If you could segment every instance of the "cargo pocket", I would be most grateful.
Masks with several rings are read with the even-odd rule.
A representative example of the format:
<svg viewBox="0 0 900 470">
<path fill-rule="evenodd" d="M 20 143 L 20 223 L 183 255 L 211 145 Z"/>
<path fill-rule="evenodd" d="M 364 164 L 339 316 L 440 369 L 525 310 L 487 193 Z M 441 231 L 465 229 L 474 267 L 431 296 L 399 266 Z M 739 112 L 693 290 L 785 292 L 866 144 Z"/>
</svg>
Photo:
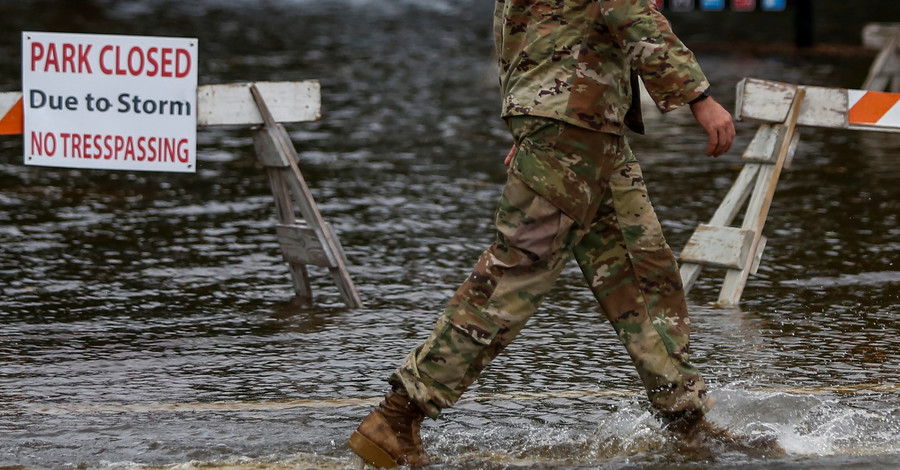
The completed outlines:
<svg viewBox="0 0 900 470">
<path fill-rule="evenodd" d="M 519 144 L 511 166 L 511 171 L 533 190 L 578 223 L 584 224 L 593 194 L 591 182 L 572 169 L 573 165 L 579 165 L 580 158 L 557 148 L 555 138 L 548 142 L 538 142 L 527 136 Z"/>
<path fill-rule="evenodd" d="M 427 351 L 419 363 L 419 369 L 436 382 L 452 390 L 456 388 L 463 378 L 471 363 L 478 357 L 482 350 L 491 344 L 499 329 L 498 325 L 489 318 L 463 304 L 452 308 L 439 320 L 438 333 L 433 339 L 432 344 L 426 346 Z"/>
</svg>

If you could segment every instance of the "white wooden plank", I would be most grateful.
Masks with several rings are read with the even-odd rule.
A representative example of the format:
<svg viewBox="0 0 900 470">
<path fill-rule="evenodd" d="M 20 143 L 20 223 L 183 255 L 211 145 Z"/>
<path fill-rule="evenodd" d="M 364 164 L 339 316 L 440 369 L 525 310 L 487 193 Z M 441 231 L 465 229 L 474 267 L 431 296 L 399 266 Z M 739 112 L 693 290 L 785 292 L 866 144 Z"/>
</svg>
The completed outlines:
<svg viewBox="0 0 900 470">
<path fill-rule="evenodd" d="M 198 126 L 227 125 L 254 125 L 263 123 L 263 119 L 249 89 L 255 83 L 239 83 L 224 85 L 206 85 L 198 88 Z M 316 81 L 301 81 L 299 82 L 255 82 L 266 102 L 276 122 L 295 122 L 320 120 L 321 116 L 320 84 Z"/>
<path fill-rule="evenodd" d="M 862 36 L 863 38 L 863 43 L 865 47 L 878 50 L 882 49 L 885 45 L 896 32 L 900 30 L 900 23 L 869 23 L 864 27 Z"/>
<path fill-rule="evenodd" d="M 346 258 L 338 239 L 320 213 L 309 188 L 296 162 L 296 151 L 284 127 L 278 124 L 268 102 L 269 98 L 261 88 L 252 83 L 248 88 L 252 101 L 257 108 L 257 112 L 270 131 L 262 135 L 270 137 L 276 150 L 284 154 L 290 166 L 281 170 L 288 174 L 284 176 L 292 193 L 304 220 L 314 232 L 324 252 L 332 276 L 345 301 L 350 308 L 361 308 L 363 304 L 347 268 Z"/>
<path fill-rule="evenodd" d="M 900 46 L 900 27 L 894 31 L 894 33 L 887 40 L 872 65 L 862 87 L 864 89 L 882 91 L 886 90 L 888 83 L 895 71 L 888 69 L 893 67 L 898 61 L 898 46 Z"/>
<path fill-rule="evenodd" d="M 261 126 L 252 130 L 251 133 L 253 137 L 254 146 L 258 160 L 263 166 L 271 168 L 284 168 L 289 167 L 289 163 L 287 159 L 290 157 L 280 150 L 280 146 L 276 143 L 276 139 L 269 133 L 274 132 L 285 132 L 284 128 L 279 123 L 272 126 Z"/>
<path fill-rule="evenodd" d="M 249 90 L 253 83 L 239 83 L 219 85 L 205 85 L 198 87 L 198 126 L 229 125 L 255 125 L 262 124 L 263 120 Z M 316 81 L 299 81 L 295 82 L 254 82 L 264 96 L 276 122 L 283 123 L 313 121 L 321 119 L 321 107 L 320 84 Z M 4 113 L 22 96 L 22 92 L 1 92 L 0 97 L 0 112 Z"/>
<path fill-rule="evenodd" d="M 700 225 L 695 231 L 680 255 L 682 262 L 706 265 L 716 267 L 735 269 L 741 269 L 746 265 L 754 235 L 752 231 L 731 227 Z"/>
<path fill-rule="evenodd" d="M 735 182 L 710 220 L 709 225 L 725 226 L 730 225 L 737 215 L 749 196 L 751 191 L 752 185 L 758 176 L 760 169 L 765 165 L 757 164 L 749 164 L 745 165 Z"/>
<path fill-rule="evenodd" d="M 894 52 L 894 53 L 887 58 L 881 66 L 880 73 L 883 75 L 891 76 L 900 75 L 900 45 Z M 881 89 L 881 91 L 890 91 L 885 89 Z"/>
<path fill-rule="evenodd" d="M 762 165 L 757 163 L 745 165 L 732 187 L 727 194 L 711 219 L 708 225 L 725 226 L 730 225 L 749 196 L 752 185 L 756 178 Z M 689 292 L 704 267 L 698 263 L 685 262 L 682 258 L 680 271 L 685 295 Z M 759 133 L 770 132 L 766 129 L 760 129 Z"/>
<path fill-rule="evenodd" d="M 762 124 L 741 157 L 745 160 L 760 162 L 766 162 L 773 158 L 778 133 L 782 126 L 778 125 Z"/>
<path fill-rule="evenodd" d="M 291 274 L 292 282 L 294 287 L 295 295 L 294 303 L 299 306 L 311 305 L 313 300 L 308 271 L 305 264 L 299 263 L 290 263 L 289 267 Z"/>
<path fill-rule="evenodd" d="M 746 210 L 742 228 L 753 233 L 762 232 L 765 220 L 760 224 L 761 216 L 766 216 L 772 200 L 768 195 L 776 186 L 781 168 L 776 165 L 762 164 L 760 172 L 750 201 Z M 728 270 L 724 278 L 717 304 L 724 307 L 738 304 L 749 276 L 750 270 L 745 267 L 734 270 Z M 755 250 L 752 244 L 750 250 Z"/>
<path fill-rule="evenodd" d="M 702 269 L 702 265 L 693 263 L 683 263 L 679 272 L 682 280 L 684 293 L 687 295 L 698 277 Z"/>
<path fill-rule="evenodd" d="M 752 263 L 750 269 L 750 274 L 755 275 L 757 274 L 759 266 L 760 266 L 764 250 L 767 243 L 767 237 L 763 236 L 760 236 L 755 255 L 752 260 Z"/>
<path fill-rule="evenodd" d="M 746 161 L 765 163 L 775 163 L 775 159 L 777 155 L 775 148 L 780 135 L 784 130 L 784 126 L 778 125 L 763 124 L 741 157 Z M 789 169 L 792 163 L 793 157 L 798 146 L 800 136 L 799 132 L 795 131 L 784 164 L 784 168 Z"/>
<path fill-rule="evenodd" d="M 762 238 L 762 233 L 781 172 L 793 141 L 793 137 L 806 97 L 806 89 L 797 89 L 784 123 L 785 132 L 779 134 L 776 149 L 778 157 L 774 164 L 766 164 L 761 168 L 754 191 L 745 214 L 742 229 L 750 231 L 755 235 L 749 251 L 755 255 L 759 254 L 759 245 Z M 728 270 L 719 295 L 718 304 L 723 306 L 736 305 L 739 301 L 753 266 L 745 266 L 739 270 Z"/>
<path fill-rule="evenodd" d="M 790 169 L 792 165 L 793 158 L 799 145 L 800 136 L 799 132 L 795 130 L 785 159 L 783 169 Z"/>
<path fill-rule="evenodd" d="M 799 85 L 749 78 L 744 78 L 738 86 L 738 108 L 736 112 L 736 119 L 748 119 L 772 123 L 780 123 L 785 121 Z M 834 128 L 848 128 L 848 101 L 846 89 L 804 86 L 806 97 L 801 108 L 797 124 L 803 126 Z"/>
<path fill-rule="evenodd" d="M 282 253 L 286 262 L 293 264 L 309 264 L 324 267 L 332 267 L 333 265 L 329 260 L 317 238 L 315 231 L 304 222 L 299 220 L 294 224 L 279 224 L 276 228 L 276 234 L 282 248 Z"/>
</svg>

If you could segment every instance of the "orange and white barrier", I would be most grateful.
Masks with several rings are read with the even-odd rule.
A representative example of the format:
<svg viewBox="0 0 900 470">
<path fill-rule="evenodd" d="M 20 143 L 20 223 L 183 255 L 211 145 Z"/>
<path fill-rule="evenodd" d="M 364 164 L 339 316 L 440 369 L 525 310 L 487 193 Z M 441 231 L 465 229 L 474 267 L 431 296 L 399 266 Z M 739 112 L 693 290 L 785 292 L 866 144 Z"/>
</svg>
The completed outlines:
<svg viewBox="0 0 900 470">
<path fill-rule="evenodd" d="M 870 69 L 862 87 L 866 90 L 900 92 L 900 23 L 872 23 L 865 26 L 863 33 L 863 42 L 867 48 L 880 50 Z"/>
<path fill-rule="evenodd" d="M 23 133 L 23 111 L 22 94 L 18 92 L 13 93 L 0 93 L 0 113 L 2 113 L 2 118 L 0 118 L 0 135 L 14 135 Z"/>
<path fill-rule="evenodd" d="M 900 94 L 861 90 L 852 90 L 837 88 L 806 86 L 749 78 L 745 78 L 738 84 L 735 117 L 739 119 L 747 119 L 770 123 L 784 123 L 797 90 L 801 88 L 807 92 L 797 123 L 800 126 L 880 131 L 885 132 L 900 132 Z"/>
<path fill-rule="evenodd" d="M 891 127 L 900 128 L 900 93 L 892 93 L 858 90 L 848 90 L 848 124 L 856 126 Z"/>
<path fill-rule="evenodd" d="M 789 167 L 799 139 L 796 127 L 803 126 L 893 132 L 900 132 L 900 93 L 801 86 L 778 82 L 747 78 L 738 84 L 735 116 L 739 119 L 752 119 L 762 123 L 743 155 L 744 166 L 731 188 L 709 222 L 699 225 L 680 254 L 682 282 L 686 293 L 704 268 L 724 268 L 726 272 L 717 304 L 721 306 L 732 306 L 738 304 L 750 275 L 755 274 L 761 262 L 767 239 L 762 233 L 782 170 Z M 746 207 L 740 228 L 732 226 L 745 203 Z"/>
</svg>

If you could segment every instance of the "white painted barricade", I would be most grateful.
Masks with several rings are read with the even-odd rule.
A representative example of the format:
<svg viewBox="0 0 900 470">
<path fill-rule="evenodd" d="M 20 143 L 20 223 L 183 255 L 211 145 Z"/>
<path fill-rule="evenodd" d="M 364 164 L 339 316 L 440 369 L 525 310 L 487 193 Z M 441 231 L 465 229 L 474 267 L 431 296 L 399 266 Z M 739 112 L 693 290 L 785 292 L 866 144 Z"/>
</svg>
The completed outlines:
<svg viewBox="0 0 900 470">
<path fill-rule="evenodd" d="M 821 87 L 811 87 L 747 78 L 738 83 L 735 118 L 761 121 L 760 128 L 744 153 L 745 166 L 709 222 L 698 227 L 680 255 L 682 281 L 687 292 L 705 266 L 727 269 L 718 300 L 720 307 L 739 303 L 748 277 L 758 269 L 766 243 L 762 233 L 781 170 L 789 167 L 799 139 L 796 127 L 802 126 L 900 133 L 900 94 Z M 741 228 L 729 227 L 746 203 L 747 205 Z"/>
<path fill-rule="evenodd" d="M 310 304 L 312 296 L 305 265 L 310 264 L 328 268 L 346 303 L 352 308 L 362 308 L 362 302 L 347 269 L 347 261 L 342 247 L 332 228 L 324 219 L 318 209 L 311 192 L 297 164 L 296 152 L 284 127 L 276 121 L 262 93 L 256 85 L 251 85 L 249 90 L 264 122 L 262 126 L 253 129 L 253 137 L 258 159 L 266 168 L 275 200 L 279 224 L 277 231 L 284 258 L 290 265 L 298 300 Z M 294 202 L 299 209 L 302 219 L 296 217 Z"/>
<path fill-rule="evenodd" d="M 299 300 L 308 304 L 312 299 L 306 264 L 328 267 L 347 305 L 351 308 L 360 308 L 362 303 L 347 269 L 346 257 L 333 229 L 322 217 L 296 163 L 296 153 L 286 131 L 277 123 L 317 121 L 321 118 L 320 83 L 311 80 L 292 82 L 260 82 L 199 86 L 197 92 L 197 126 L 233 125 L 238 126 L 254 125 L 263 127 L 253 130 L 257 157 L 267 170 L 275 199 L 276 211 L 280 222 L 275 229 L 285 261 L 289 264 L 295 291 Z M 6 92 L 0 94 L 0 134 L 13 135 L 23 133 L 22 92 Z M 294 213 L 294 203 L 300 208 L 303 219 L 297 219 Z M 254 88 L 259 100 L 253 97 Z"/>
<path fill-rule="evenodd" d="M 870 69 L 862 87 L 867 90 L 900 92 L 900 23 L 876 23 L 867 25 L 863 32 L 863 42 L 866 47 L 880 51 Z"/>
<path fill-rule="evenodd" d="M 308 81 L 280 82 L 261 82 L 199 86 L 198 91 L 198 126 L 231 125 L 260 125 L 266 123 L 250 91 L 254 85 L 266 99 L 266 103 L 275 122 L 283 123 L 316 121 L 321 119 L 320 86 L 319 81 Z"/>
<path fill-rule="evenodd" d="M 850 125 L 861 128 L 866 127 L 892 129 L 900 129 L 900 97 L 900 93 L 890 93 L 874 91 L 854 90 L 847 90 L 848 96 L 848 121 Z"/>
<path fill-rule="evenodd" d="M 797 85 L 765 80 L 746 78 L 737 85 L 736 119 L 747 119 L 770 123 L 782 123 L 786 118 L 793 99 L 799 89 L 805 89 L 806 97 L 798 118 L 798 125 L 802 126 L 858 130 L 870 130 L 884 132 L 900 132 L 900 126 L 893 118 L 898 95 L 893 93 L 858 91 L 836 88 Z M 858 99 L 851 105 L 851 93 L 856 97 L 865 96 L 866 100 Z"/>
<path fill-rule="evenodd" d="M 202 127 L 220 125 L 262 125 L 264 120 L 250 92 L 250 88 L 255 85 L 267 99 L 267 103 L 274 119 L 282 123 L 315 121 L 321 119 L 320 84 L 316 80 L 288 82 L 260 82 L 229 84 L 199 85 L 197 92 L 197 126 Z M 6 125 L 0 124 L 0 135 L 14 135 L 23 133 L 22 92 L 0 92 L 0 112 L 4 113 L 0 119 L 0 123 L 10 123 Z"/>
<path fill-rule="evenodd" d="M 11 135 L 22 134 L 24 131 L 24 113 L 21 92 L 8 92 L 6 93 L 0 93 L 0 118 L 0 135 Z"/>
<path fill-rule="evenodd" d="M 869 23 L 864 28 L 862 33 L 863 43 L 866 48 L 880 50 L 887 44 L 900 28 L 900 23 Z"/>
</svg>

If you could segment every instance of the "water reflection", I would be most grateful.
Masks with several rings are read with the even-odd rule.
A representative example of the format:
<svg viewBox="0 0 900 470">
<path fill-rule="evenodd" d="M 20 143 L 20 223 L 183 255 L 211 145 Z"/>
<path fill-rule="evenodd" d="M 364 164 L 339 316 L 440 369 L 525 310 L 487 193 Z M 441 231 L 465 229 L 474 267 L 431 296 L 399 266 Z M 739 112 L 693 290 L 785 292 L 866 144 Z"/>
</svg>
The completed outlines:
<svg viewBox="0 0 900 470">
<path fill-rule="evenodd" d="M 301 166 L 323 211 L 341 237 L 366 309 L 346 311 L 326 272 L 312 270 L 316 307 L 300 310 L 290 300 L 292 292 L 273 229 L 273 203 L 263 172 L 255 163 L 247 129 L 216 128 L 200 130 L 200 171 L 194 176 L 30 168 L 20 165 L 21 139 L 0 140 L 0 464 L 57 467 L 189 466 L 346 468 L 349 454 L 343 443 L 372 400 L 385 390 L 384 378 L 413 345 L 417 344 L 490 237 L 490 217 L 506 174 L 500 162 L 510 142 L 497 114 L 490 54 L 490 5 L 483 2 L 360 1 L 224 2 L 133 2 L 96 0 L 102 15 L 66 2 L 2 4 L 2 86 L 17 88 L 19 31 L 56 29 L 55 16 L 74 18 L 71 28 L 102 32 L 200 36 L 202 82 L 320 78 L 324 87 L 324 120 L 288 127 L 301 153 Z M 448 468 L 678 468 L 773 466 L 783 468 L 896 467 L 900 460 L 898 300 L 900 165 L 894 136 L 805 129 L 793 169 L 783 175 L 767 227 L 769 244 L 760 274 L 750 280 L 741 309 L 724 311 L 705 306 L 717 296 L 721 273 L 705 272 L 693 292 L 694 355 L 720 403 L 710 418 L 743 434 L 774 437 L 789 455 L 766 458 L 742 453 L 705 456 L 685 455 L 647 412 L 632 366 L 572 265 L 532 324 L 442 423 L 426 423 L 424 440 L 442 466 Z M 736 153 L 713 161 L 702 156 L 703 140 L 686 113 L 664 116 L 650 123 L 652 138 L 631 136 L 672 246 L 682 247 L 697 223 L 708 219 L 741 168 Z M 728 90 L 744 75 L 814 84 L 856 86 L 872 57 L 755 56 L 717 52 L 700 56 L 717 89 Z M 746 146 L 756 128 L 741 123 L 738 147 Z"/>
</svg>

